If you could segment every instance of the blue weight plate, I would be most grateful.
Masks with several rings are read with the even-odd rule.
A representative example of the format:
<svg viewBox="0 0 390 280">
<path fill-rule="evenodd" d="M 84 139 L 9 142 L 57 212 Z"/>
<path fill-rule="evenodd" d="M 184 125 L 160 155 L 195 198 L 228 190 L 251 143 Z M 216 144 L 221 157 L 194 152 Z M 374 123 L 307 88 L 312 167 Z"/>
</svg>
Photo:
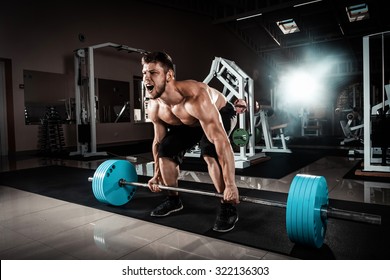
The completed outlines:
<svg viewBox="0 0 390 280">
<path fill-rule="evenodd" d="M 300 187 L 304 190 L 304 197 L 302 207 L 303 205 L 302 222 L 302 235 L 299 237 L 302 239 L 302 243 L 307 245 L 312 246 L 313 242 L 316 243 L 316 238 L 314 234 L 316 226 L 316 222 L 314 219 L 315 209 L 313 206 L 313 199 L 316 195 L 316 181 L 315 177 L 309 176 L 305 176 L 303 182 L 304 187 Z"/>
<path fill-rule="evenodd" d="M 316 195 L 313 193 L 314 187 L 313 189 L 313 184 L 315 181 L 311 178 L 313 177 L 304 176 L 303 179 L 301 188 L 303 193 L 302 208 L 302 218 L 301 223 L 302 231 L 301 229 L 300 240 L 301 238 L 303 244 L 310 244 L 312 239 L 313 224 L 311 216 L 312 216 L 314 209 L 313 211 L 311 199 L 313 195 Z"/>
<path fill-rule="evenodd" d="M 93 188 L 95 195 L 98 199 L 100 201 L 104 203 L 108 203 L 106 196 L 105 197 L 104 187 L 103 185 L 107 170 L 109 170 L 110 166 L 116 161 L 114 160 L 108 160 L 104 162 L 97 168 L 97 169 L 94 175 L 93 184 Z"/>
<path fill-rule="evenodd" d="M 102 186 L 104 177 L 106 172 L 106 166 L 110 165 L 114 161 L 110 160 L 108 160 L 99 165 L 94 174 L 92 184 L 92 189 L 95 196 L 100 202 L 107 203 L 107 201 L 104 195 Z"/>
<path fill-rule="evenodd" d="M 287 233 L 291 241 L 295 243 L 307 246 L 320 248 L 322 246 L 325 236 L 327 220 L 321 217 L 321 208 L 328 206 L 328 190 L 326 181 L 323 176 L 316 176 L 297 174 L 294 178 L 291 184 L 287 200 L 286 215 L 286 223 Z"/>
<path fill-rule="evenodd" d="M 128 182 L 137 182 L 138 178 L 135 168 L 131 163 L 125 160 L 107 160 L 100 165 L 96 170 L 94 174 L 92 182 L 92 186 L 93 192 L 96 198 L 101 202 L 117 206 L 123 205 L 130 201 L 134 194 L 136 190 L 136 186 L 126 185 L 122 186 L 118 183 L 122 179 Z"/>
<path fill-rule="evenodd" d="M 321 216 L 321 209 L 323 208 L 327 209 L 329 204 L 328 195 L 328 188 L 327 183 L 324 177 L 318 176 L 316 183 L 312 185 L 316 187 L 315 193 L 312 197 L 312 203 L 314 203 L 314 207 L 315 211 L 313 213 L 313 218 L 315 221 L 316 228 L 314 229 L 315 237 L 315 244 L 314 244 L 317 248 L 321 247 L 324 241 L 327 227 L 327 218 Z"/>
<path fill-rule="evenodd" d="M 291 184 L 289 192 L 287 201 L 286 216 L 286 221 L 287 233 L 289 238 L 292 242 L 302 244 L 304 243 L 302 233 L 303 229 L 302 220 L 302 213 L 303 209 L 302 205 L 304 200 L 302 193 L 304 190 L 303 185 L 304 187 L 304 176 L 295 176 Z"/>
<path fill-rule="evenodd" d="M 291 241 L 294 242 L 298 239 L 299 235 L 298 231 L 299 229 L 297 225 L 299 217 L 298 213 L 299 207 L 301 203 L 300 198 L 301 197 L 299 193 L 300 189 L 299 187 L 302 183 L 303 177 L 299 176 L 295 176 L 291 184 L 289 192 L 287 201 L 286 214 L 286 223 L 287 233 Z"/>
</svg>

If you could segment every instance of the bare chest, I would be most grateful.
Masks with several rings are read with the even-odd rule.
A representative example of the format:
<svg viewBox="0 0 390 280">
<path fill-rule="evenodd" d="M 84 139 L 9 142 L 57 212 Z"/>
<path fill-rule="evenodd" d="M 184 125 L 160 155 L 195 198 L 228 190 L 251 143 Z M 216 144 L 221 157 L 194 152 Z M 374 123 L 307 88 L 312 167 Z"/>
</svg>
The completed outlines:
<svg viewBox="0 0 390 280">
<path fill-rule="evenodd" d="M 172 125 L 178 125 L 182 124 L 189 125 L 189 126 L 194 125 L 197 123 L 197 119 L 190 115 L 183 104 L 177 104 L 179 105 L 171 106 L 172 107 L 166 106 L 160 107 L 159 114 L 159 118 L 163 120 L 165 122 Z"/>
</svg>

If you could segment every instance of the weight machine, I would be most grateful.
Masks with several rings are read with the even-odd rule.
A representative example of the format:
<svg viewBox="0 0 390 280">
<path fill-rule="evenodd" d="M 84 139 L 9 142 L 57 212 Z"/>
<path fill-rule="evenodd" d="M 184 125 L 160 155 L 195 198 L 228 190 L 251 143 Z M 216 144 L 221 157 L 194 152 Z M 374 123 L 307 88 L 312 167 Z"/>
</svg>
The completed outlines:
<svg viewBox="0 0 390 280">
<path fill-rule="evenodd" d="M 345 113 L 347 113 L 346 117 L 347 121 L 343 120 L 340 120 L 340 124 L 344 135 L 346 137 L 340 143 L 341 145 L 345 145 L 346 143 L 354 141 L 359 141 L 361 138 L 363 127 L 364 129 L 364 124 L 360 123 L 360 114 L 354 109 L 350 109 L 348 110 L 344 110 L 340 112 Z"/>
<path fill-rule="evenodd" d="M 94 54 L 94 50 L 99 48 L 110 47 L 117 49 L 119 51 L 126 51 L 130 53 L 134 52 L 142 54 L 146 52 L 145 50 L 133 48 L 123 45 L 109 42 L 91 46 L 86 48 L 78 49 L 74 52 L 75 92 L 76 121 L 77 129 L 76 133 L 77 137 L 77 151 L 69 153 L 72 155 L 80 155 L 87 157 L 101 155 L 106 156 L 107 152 L 97 152 L 96 146 L 96 120 L 97 110 L 96 105 L 98 101 L 95 90 Z M 120 118 L 121 114 L 125 107 L 123 107 L 121 112 L 119 113 L 116 121 Z"/>
<path fill-rule="evenodd" d="M 254 99 L 254 86 L 253 79 L 250 77 L 232 61 L 216 56 L 212 63 L 210 71 L 208 75 L 203 82 L 207 84 L 214 78 L 220 81 L 224 87 L 222 92 L 230 102 L 233 98 L 246 100 L 248 105 L 249 125 L 248 127 L 245 114 L 238 114 L 238 131 L 245 133 L 240 133 L 238 137 L 242 138 L 243 145 L 240 145 L 240 152 L 235 154 L 235 168 L 246 168 L 260 158 L 265 157 L 265 153 L 255 153 L 255 143 L 254 108 L 255 104 Z M 186 153 L 186 157 L 199 157 L 200 155 L 199 149 L 197 147 Z"/>
<path fill-rule="evenodd" d="M 388 70 L 389 67 L 385 68 L 385 37 L 389 39 L 390 31 L 381 33 L 369 35 L 363 37 L 363 83 L 364 125 L 364 162 L 363 171 L 369 171 L 390 172 L 390 167 L 387 154 L 389 149 L 388 132 L 390 128 L 390 117 L 389 113 L 390 99 L 390 85 L 385 85 L 385 71 L 387 70 L 386 74 L 389 75 Z M 376 48 L 370 48 L 370 40 L 380 40 L 381 64 L 381 69 L 377 72 L 381 73 L 381 84 L 380 88 L 381 92 L 381 102 L 371 107 L 371 103 L 374 98 L 374 91 L 370 76 L 373 69 L 370 68 L 370 53 L 371 55 Z M 375 149 L 381 149 L 382 158 L 374 157 Z M 380 146 L 373 147 L 373 140 L 376 136 L 376 143 L 379 139 Z M 373 130 L 374 124 L 375 124 L 376 131 Z"/>
<path fill-rule="evenodd" d="M 291 150 L 287 148 L 286 141 L 289 138 L 284 135 L 284 130 L 287 126 L 287 123 L 283 123 L 278 125 L 270 126 L 268 118 L 273 112 L 272 106 L 264 105 L 259 105 L 259 112 L 255 114 L 255 127 L 261 127 L 263 132 L 263 139 L 264 137 L 265 146 L 256 146 L 257 149 L 261 149 L 263 153 L 264 152 L 278 152 L 291 153 Z M 274 140 L 280 140 L 282 147 L 277 147 L 274 142 Z M 273 131 L 278 131 L 278 137 L 276 138 L 273 137 Z"/>
<path fill-rule="evenodd" d="M 338 98 L 336 107 L 335 112 L 340 118 L 339 122 L 344 136 L 344 140 L 340 141 L 340 145 L 344 145 L 347 143 L 356 141 L 363 142 L 362 136 L 364 127 L 361 108 L 363 107 L 363 103 L 362 92 L 360 82 L 348 87 L 340 93 Z M 356 150 L 353 150 L 349 152 L 351 155 L 355 154 Z"/>
</svg>

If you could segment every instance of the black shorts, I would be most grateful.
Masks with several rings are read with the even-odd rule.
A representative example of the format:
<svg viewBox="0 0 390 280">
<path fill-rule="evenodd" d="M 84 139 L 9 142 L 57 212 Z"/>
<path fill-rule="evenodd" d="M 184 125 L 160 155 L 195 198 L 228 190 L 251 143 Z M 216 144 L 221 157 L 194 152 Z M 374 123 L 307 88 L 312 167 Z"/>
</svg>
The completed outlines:
<svg viewBox="0 0 390 280">
<path fill-rule="evenodd" d="M 167 157 L 172 159 L 178 164 L 182 163 L 185 153 L 196 145 L 199 144 L 202 156 L 209 156 L 217 158 L 217 155 L 215 147 L 206 137 L 201 126 L 192 127 L 184 125 L 178 126 L 169 126 L 167 129 L 167 134 L 160 143 L 158 153 L 159 157 Z M 228 102 L 224 107 L 219 110 L 224 127 L 228 133 L 231 129 L 232 123 L 236 117 L 236 113 L 233 105 Z"/>
</svg>

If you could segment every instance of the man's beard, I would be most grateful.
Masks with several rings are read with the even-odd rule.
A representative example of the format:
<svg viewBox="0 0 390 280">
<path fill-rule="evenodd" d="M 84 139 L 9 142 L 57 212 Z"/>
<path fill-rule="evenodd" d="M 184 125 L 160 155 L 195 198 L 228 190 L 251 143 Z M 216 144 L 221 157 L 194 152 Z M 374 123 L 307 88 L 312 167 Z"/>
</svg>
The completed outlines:
<svg viewBox="0 0 390 280">
<path fill-rule="evenodd" d="M 154 89 L 156 93 L 156 95 L 154 96 L 150 96 L 150 99 L 154 99 L 153 100 L 157 99 L 161 97 L 165 90 L 165 85 L 161 87 L 155 87 L 155 89 Z"/>
</svg>

